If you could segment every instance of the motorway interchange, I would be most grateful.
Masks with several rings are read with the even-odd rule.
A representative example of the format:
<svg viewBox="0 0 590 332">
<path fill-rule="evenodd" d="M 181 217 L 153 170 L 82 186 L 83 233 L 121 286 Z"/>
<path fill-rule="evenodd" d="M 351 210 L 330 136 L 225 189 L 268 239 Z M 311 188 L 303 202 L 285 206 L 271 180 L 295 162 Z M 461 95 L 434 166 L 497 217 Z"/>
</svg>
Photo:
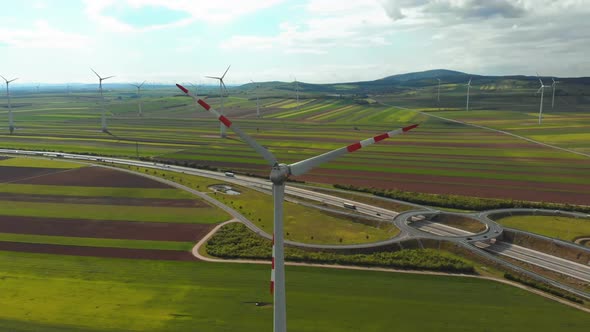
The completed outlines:
<svg viewBox="0 0 590 332">
<path fill-rule="evenodd" d="M 383 247 L 397 244 L 403 248 L 403 241 L 429 239 L 453 242 L 478 254 L 527 275 L 532 278 L 552 285 L 590 300 L 590 294 L 541 276 L 502 259 L 506 257 L 562 274 L 590 284 L 590 264 L 585 265 L 538 251 L 502 241 L 503 227 L 490 219 L 490 215 L 505 213 L 551 213 L 581 217 L 588 215 L 571 212 L 538 210 L 534 209 L 511 209 L 497 210 L 474 213 L 452 213 L 459 216 L 468 217 L 484 224 L 486 229 L 476 234 L 440 223 L 428 221 L 434 216 L 444 212 L 416 205 L 417 209 L 400 213 L 386 209 L 290 185 L 286 187 L 286 194 L 295 199 L 303 199 L 317 202 L 323 206 L 338 208 L 354 206 L 353 211 L 339 213 L 357 213 L 384 221 L 394 223 L 401 233 L 388 240 L 373 243 L 350 245 L 322 245 L 285 241 L 285 245 L 321 249 L 357 249 Z M 144 167 L 178 172 L 211 178 L 269 193 L 272 185 L 268 180 L 244 176 L 231 176 L 218 172 L 157 163 L 124 159 L 61 153 L 49 153 L 41 151 L 28 151 L 5 149 L 0 149 L 0 153 L 69 159 L 87 162 L 97 162 Z M 238 212 L 206 195 L 171 181 L 153 177 L 153 178 L 196 194 L 223 209 L 261 236 L 271 239 L 272 236 L 259 228 Z M 551 239 L 565 246 L 572 246 L 578 249 L 590 252 L 590 249 L 572 243 Z M 528 235 L 540 237 L 539 235 L 528 233 Z"/>
</svg>

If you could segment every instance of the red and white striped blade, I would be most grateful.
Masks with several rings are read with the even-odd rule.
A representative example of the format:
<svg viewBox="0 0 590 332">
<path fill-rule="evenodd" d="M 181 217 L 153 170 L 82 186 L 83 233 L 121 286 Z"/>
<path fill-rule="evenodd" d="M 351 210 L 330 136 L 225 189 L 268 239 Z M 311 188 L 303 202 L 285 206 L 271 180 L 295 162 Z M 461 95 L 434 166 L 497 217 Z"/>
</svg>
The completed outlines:
<svg viewBox="0 0 590 332">
<path fill-rule="evenodd" d="M 249 145 L 265 159 L 272 166 L 278 163 L 276 157 L 269 151 L 265 148 L 259 144 L 252 138 L 244 132 L 237 126 L 232 123 L 229 119 L 214 109 L 207 103 L 203 100 L 193 95 L 190 91 L 180 84 L 175 85 L 186 94 L 196 100 L 198 104 L 208 111 L 212 113 L 217 117 L 219 121 L 232 130 L 245 142 Z"/>
<path fill-rule="evenodd" d="M 314 157 L 289 165 L 291 175 L 299 176 L 305 173 L 311 169 L 322 164 L 347 153 L 356 151 L 364 147 L 378 142 L 396 135 L 405 133 L 419 126 L 416 124 L 410 126 L 387 132 L 352 144 L 323 154 L 318 156 Z"/>
</svg>

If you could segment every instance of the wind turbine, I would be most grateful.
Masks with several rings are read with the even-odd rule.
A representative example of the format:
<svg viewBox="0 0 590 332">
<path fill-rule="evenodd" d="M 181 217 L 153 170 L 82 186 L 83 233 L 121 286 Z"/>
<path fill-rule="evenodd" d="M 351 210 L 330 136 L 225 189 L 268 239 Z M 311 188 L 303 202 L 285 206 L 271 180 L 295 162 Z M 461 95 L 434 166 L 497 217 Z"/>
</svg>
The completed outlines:
<svg viewBox="0 0 590 332">
<path fill-rule="evenodd" d="M 466 106 L 466 110 L 469 111 L 469 104 L 470 90 L 472 78 L 470 78 L 468 84 L 466 85 L 467 87 L 467 97 Z"/>
<path fill-rule="evenodd" d="M 227 73 L 231 66 L 232 65 L 230 65 L 221 77 L 205 76 L 208 78 L 216 79 L 219 80 L 221 106 L 221 110 L 223 110 L 223 91 L 226 90 L 227 92 L 227 89 L 223 81 L 223 79 Z M 226 127 L 222 124 L 220 124 L 220 137 L 225 139 L 226 135 Z"/>
<path fill-rule="evenodd" d="M 539 119 L 539 124 L 543 123 L 542 122 L 543 101 L 544 93 L 544 89 L 548 87 L 550 87 L 545 85 L 544 85 L 537 72 L 537 78 L 538 78 L 541 85 L 540 86 L 536 93 L 539 94 L 537 93 L 541 92 L 540 104 Z"/>
<path fill-rule="evenodd" d="M 286 306 L 284 260 L 283 207 L 285 184 L 288 177 L 301 175 L 313 168 L 347 153 L 356 151 L 364 147 L 378 142 L 395 135 L 404 133 L 418 126 L 417 124 L 391 131 L 382 134 L 311 158 L 288 165 L 279 162 L 274 155 L 235 125 L 234 126 L 230 120 L 214 109 L 204 101 L 194 96 L 182 85 L 176 84 L 183 92 L 194 99 L 204 108 L 214 114 L 223 125 L 231 129 L 246 143 L 263 157 L 271 167 L 270 179 L 272 183 L 272 190 L 274 206 L 274 225 L 272 259 L 272 266 L 270 288 L 273 295 L 274 313 L 273 328 L 275 332 L 286 332 Z"/>
<path fill-rule="evenodd" d="M 101 99 L 102 113 L 101 124 L 102 128 L 102 132 L 107 133 L 108 133 L 108 131 L 106 121 L 105 109 L 104 104 L 104 100 L 102 86 L 102 81 L 116 76 L 101 77 L 96 71 L 94 71 L 91 67 L 91 69 L 99 79 L 99 88 Z"/>
<path fill-rule="evenodd" d="M 437 99 L 437 103 L 440 104 L 440 91 L 441 79 L 437 78 L 438 82 L 438 86 Z"/>
<path fill-rule="evenodd" d="M 137 88 L 138 106 L 139 116 L 142 117 L 142 104 L 140 98 L 140 92 L 141 88 L 145 83 L 147 81 L 144 81 L 140 84 L 131 84 L 131 85 L 136 87 Z"/>
<path fill-rule="evenodd" d="M 15 129 L 12 112 L 11 103 L 9 89 L 9 84 L 14 81 L 18 79 L 19 78 L 16 78 L 9 80 L 5 78 L 6 77 L 0 75 L 5 81 L 6 85 L 6 91 L 8 106 L 9 111 L 8 115 L 9 117 L 9 131 L 12 135 Z"/>
<path fill-rule="evenodd" d="M 259 100 L 258 91 L 259 85 L 253 81 L 251 80 L 252 83 L 255 84 L 256 103 L 257 107 L 257 118 L 260 118 L 260 109 Z"/>
<path fill-rule="evenodd" d="M 295 76 L 296 97 L 297 111 L 301 110 L 300 109 L 299 100 L 299 87 L 298 82 Z"/>
<path fill-rule="evenodd" d="M 194 83 L 188 83 L 194 88 L 195 92 L 195 96 L 198 96 L 198 85 L 192 84 Z"/>
<path fill-rule="evenodd" d="M 554 107 L 554 102 L 555 92 L 557 84 L 562 83 L 559 81 L 555 81 L 552 77 L 553 84 L 552 82 L 552 86 L 551 84 L 553 90 L 552 93 L 552 110 Z"/>
</svg>

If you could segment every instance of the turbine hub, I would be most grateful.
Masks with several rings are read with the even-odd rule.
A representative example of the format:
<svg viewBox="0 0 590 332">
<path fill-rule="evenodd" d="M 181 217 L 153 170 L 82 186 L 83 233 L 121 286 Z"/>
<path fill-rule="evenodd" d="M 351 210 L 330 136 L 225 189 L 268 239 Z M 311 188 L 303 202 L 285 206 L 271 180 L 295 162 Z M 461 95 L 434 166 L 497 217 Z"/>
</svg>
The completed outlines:
<svg viewBox="0 0 590 332">
<path fill-rule="evenodd" d="M 272 168 L 270 176 L 270 179 L 272 183 L 278 185 L 282 185 L 286 181 L 290 174 L 290 170 L 287 164 L 275 164 Z"/>
</svg>

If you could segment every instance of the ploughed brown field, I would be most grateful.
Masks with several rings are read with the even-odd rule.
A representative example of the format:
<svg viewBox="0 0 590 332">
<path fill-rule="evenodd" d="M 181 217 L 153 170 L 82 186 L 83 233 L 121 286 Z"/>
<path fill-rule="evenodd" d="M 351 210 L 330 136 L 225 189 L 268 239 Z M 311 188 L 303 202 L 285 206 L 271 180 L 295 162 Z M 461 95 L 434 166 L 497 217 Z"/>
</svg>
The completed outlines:
<svg viewBox="0 0 590 332">
<path fill-rule="evenodd" d="M 153 222 L 100 220 L 38 217 L 28 216 L 11 216 L 9 211 L 0 211 L 0 233 L 5 233 L 73 237 L 136 240 L 191 242 L 196 243 L 214 228 L 214 224 L 189 224 Z M 171 189 L 170 186 L 143 176 L 96 166 L 91 166 L 73 169 L 63 169 L 16 167 L 0 167 L 0 181 L 4 183 L 42 185 L 131 188 Z M 0 250 L 89 256 L 192 261 L 197 260 L 189 251 L 169 250 L 119 248 L 49 244 L 44 244 L 0 241 Z M 87 196 L 68 196 L 14 193 L 0 193 L 0 201 L 66 204 L 96 204 L 98 209 L 102 205 L 166 207 L 171 208 L 208 208 L 209 204 L 197 199 L 177 199 Z"/>
<path fill-rule="evenodd" d="M 93 166 L 88 167 L 78 168 L 60 172 L 55 172 L 51 174 L 44 176 L 13 181 L 13 183 L 33 184 L 42 185 L 77 186 L 102 187 L 133 188 L 159 188 L 164 189 L 172 187 L 165 184 L 139 175 L 135 175 L 111 169 Z"/>
</svg>

